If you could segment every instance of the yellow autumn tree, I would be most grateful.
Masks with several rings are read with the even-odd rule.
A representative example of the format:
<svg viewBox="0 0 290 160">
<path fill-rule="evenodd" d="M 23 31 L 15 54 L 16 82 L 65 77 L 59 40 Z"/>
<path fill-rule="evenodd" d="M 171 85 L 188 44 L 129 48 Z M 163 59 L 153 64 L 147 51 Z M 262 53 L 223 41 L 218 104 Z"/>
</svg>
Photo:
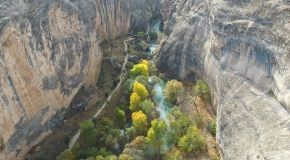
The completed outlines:
<svg viewBox="0 0 290 160">
<path fill-rule="evenodd" d="M 147 126 L 148 126 L 147 117 L 140 109 L 139 111 L 135 112 L 133 112 L 132 117 L 132 122 L 134 126 L 135 127 L 138 134 L 144 134 L 146 133 L 148 129 Z"/>
<path fill-rule="evenodd" d="M 145 64 L 136 64 L 138 65 L 134 65 L 133 69 L 130 70 L 130 78 L 133 79 L 137 77 L 138 76 L 144 75 L 144 76 L 148 77 L 148 66 Z"/>
<path fill-rule="evenodd" d="M 129 109 L 132 111 L 138 111 L 139 109 L 139 103 L 141 102 L 141 98 L 140 97 L 137 93 L 133 92 L 130 97 L 130 104 Z"/>
<path fill-rule="evenodd" d="M 138 94 L 140 96 L 141 100 L 142 101 L 146 100 L 148 96 L 149 95 L 147 90 L 146 90 L 145 86 L 140 83 L 137 81 L 136 80 L 133 86 L 133 92 Z"/>
<path fill-rule="evenodd" d="M 148 65 L 148 61 L 146 60 L 142 60 L 141 64 L 142 63 L 143 64 Z"/>
</svg>

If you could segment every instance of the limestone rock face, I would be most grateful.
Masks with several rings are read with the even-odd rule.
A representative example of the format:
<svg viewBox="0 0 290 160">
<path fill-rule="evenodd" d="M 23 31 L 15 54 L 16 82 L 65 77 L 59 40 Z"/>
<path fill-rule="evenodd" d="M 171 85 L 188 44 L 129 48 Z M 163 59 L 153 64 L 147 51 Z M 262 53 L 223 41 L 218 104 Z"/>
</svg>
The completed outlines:
<svg viewBox="0 0 290 160">
<path fill-rule="evenodd" d="M 147 24 L 136 24 L 136 19 L 141 17 L 146 21 L 159 10 L 160 4 L 152 0 L 143 0 L 139 2 L 135 0 L 64 0 L 57 1 L 53 0 L 17 0 L 17 1 L 0 1 L 0 137 L 1 141 L 0 148 L 0 160 L 15 159 L 23 159 L 23 157 L 29 149 L 41 141 L 57 127 L 62 124 L 65 117 L 69 118 L 70 115 L 82 110 L 90 104 L 93 98 L 97 93 L 95 86 L 98 78 L 102 57 L 102 52 L 98 42 L 104 39 L 113 39 L 131 32 Z M 137 3 L 141 4 L 147 4 L 149 7 L 137 8 L 130 7 Z"/>
<path fill-rule="evenodd" d="M 221 154 L 224 159 L 284 159 L 290 156 L 289 148 L 290 134 L 290 118 L 289 114 L 290 108 L 290 61 L 289 30 L 290 6 L 288 1 L 236 0 L 223 1 L 219 0 L 189 0 L 185 1 L 175 0 L 163 0 L 162 15 L 165 22 L 164 27 L 165 37 L 158 48 L 159 52 L 155 56 L 158 68 L 171 78 L 182 79 L 193 81 L 200 78 L 204 79 L 209 85 L 212 91 L 212 103 L 217 113 L 218 120 L 217 141 L 220 147 Z M 275 93 L 276 98 L 269 96 L 268 91 Z"/>
</svg>

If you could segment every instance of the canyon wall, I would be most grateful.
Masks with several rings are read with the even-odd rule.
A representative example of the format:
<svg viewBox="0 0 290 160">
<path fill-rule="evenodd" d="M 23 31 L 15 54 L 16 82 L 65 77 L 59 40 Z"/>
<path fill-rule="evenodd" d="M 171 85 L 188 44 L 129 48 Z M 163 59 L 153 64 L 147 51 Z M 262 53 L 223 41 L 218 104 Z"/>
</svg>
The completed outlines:
<svg viewBox="0 0 290 160">
<path fill-rule="evenodd" d="M 155 1 L 151 0 L 147 1 L 125 0 L 21 0 L 17 1 L 0 1 L 0 122 L 0 160 L 15 159 L 23 159 L 23 157 L 29 149 L 41 141 L 55 129 L 63 123 L 64 118 L 71 114 L 67 113 L 68 109 L 74 113 L 81 111 L 91 103 L 92 99 L 96 100 L 98 89 L 94 87 L 97 81 L 100 69 L 102 58 L 102 51 L 98 43 L 104 39 L 113 39 L 117 37 L 123 36 L 129 32 L 135 32 L 147 25 L 147 21 L 156 13 L 157 15 L 160 5 Z M 140 18 L 144 20 L 143 24 L 137 24 L 136 20 Z M 131 7 L 138 3 L 139 8 Z M 143 8 L 139 7 L 143 4 Z"/>
<path fill-rule="evenodd" d="M 212 101 L 212 107 L 217 113 L 218 124 L 217 131 L 217 142 L 223 159 L 287 159 L 290 155 L 289 149 L 290 133 L 290 118 L 289 114 L 290 108 L 290 50 L 289 41 L 290 25 L 289 21 L 290 15 L 290 8 L 289 1 L 283 0 L 270 1 L 254 0 L 181 0 L 163 0 L 162 15 L 165 22 L 164 30 L 165 36 L 161 43 L 155 56 L 159 70 L 163 72 L 170 78 L 193 81 L 197 79 L 203 79 L 208 83 L 211 89 Z"/>
</svg>

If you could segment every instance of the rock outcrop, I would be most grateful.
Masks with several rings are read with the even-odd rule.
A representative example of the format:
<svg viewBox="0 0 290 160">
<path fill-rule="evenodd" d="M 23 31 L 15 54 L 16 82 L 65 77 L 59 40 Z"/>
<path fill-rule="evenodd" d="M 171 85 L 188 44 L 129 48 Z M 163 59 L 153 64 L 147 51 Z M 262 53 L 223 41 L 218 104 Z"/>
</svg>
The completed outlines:
<svg viewBox="0 0 290 160">
<path fill-rule="evenodd" d="M 155 56 L 159 70 L 165 73 L 168 77 L 193 81 L 202 78 L 208 83 L 212 91 L 212 103 L 217 113 L 218 120 L 217 139 L 222 157 L 226 159 L 287 159 L 290 155 L 289 149 L 290 131 L 290 66 L 289 62 L 290 58 L 289 35 L 290 30 L 289 15 L 290 6 L 288 1 L 236 0 L 229 0 L 225 1 L 219 0 L 182 0 L 163 0 L 162 16 L 165 22 L 164 27 L 165 37 L 161 43 Z M 272 97 L 268 94 L 273 92 Z"/>
<path fill-rule="evenodd" d="M 98 78 L 102 56 L 102 52 L 98 43 L 104 39 L 112 39 L 144 28 L 148 24 L 137 24 L 137 19 L 142 18 L 144 23 L 156 13 L 158 13 L 159 1 L 149 0 L 144 0 L 140 1 L 134 0 L 19 0 L 15 1 L 0 1 L 0 122 L 0 160 L 13 159 L 22 159 L 28 150 L 47 136 L 63 122 L 64 117 L 81 110 L 88 106 L 93 98 L 97 93 L 95 86 Z M 134 3 L 138 3 L 137 7 L 133 7 Z M 67 113 L 68 109 L 73 112 Z"/>
</svg>

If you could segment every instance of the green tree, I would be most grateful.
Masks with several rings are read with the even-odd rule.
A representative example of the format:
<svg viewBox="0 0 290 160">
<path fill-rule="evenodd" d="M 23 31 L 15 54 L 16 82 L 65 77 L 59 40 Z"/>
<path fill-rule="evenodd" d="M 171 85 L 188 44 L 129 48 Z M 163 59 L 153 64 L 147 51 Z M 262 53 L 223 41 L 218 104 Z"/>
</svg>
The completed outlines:
<svg viewBox="0 0 290 160">
<path fill-rule="evenodd" d="M 129 141 L 131 141 L 137 136 L 137 132 L 135 127 L 133 126 L 129 127 L 131 128 L 126 128 L 126 130 L 125 134 L 127 137 Z"/>
<path fill-rule="evenodd" d="M 150 85 L 160 84 L 162 81 L 160 78 L 154 75 L 150 77 L 150 82 L 149 80 Z"/>
<path fill-rule="evenodd" d="M 149 35 L 151 40 L 155 40 L 159 37 L 158 36 L 157 32 L 150 32 L 150 34 Z"/>
<path fill-rule="evenodd" d="M 153 76 L 156 75 L 156 74 L 158 70 L 153 62 L 149 61 L 151 62 L 148 62 L 147 67 L 148 65 L 148 72 L 149 76 Z"/>
<path fill-rule="evenodd" d="M 123 85 L 124 93 L 125 95 L 130 96 L 132 92 L 134 83 L 136 81 L 133 79 L 127 79 Z"/>
<path fill-rule="evenodd" d="M 99 155 L 99 149 L 95 147 L 90 147 L 87 152 L 87 156 L 90 157 L 95 157 Z"/>
<path fill-rule="evenodd" d="M 178 145 L 178 146 L 180 149 L 182 151 L 187 155 L 191 154 L 189 153 L 196 154 L 202 151 L 205 144 L 204 138 L 201 136 L 200 132 L 196 126 L 197 125 L 192 125 L 194 126 L 190 126 L 187 131 L 187 134 L 185 135 L 179 140 Z"/>
<path fill-rule="evenodd" d="M 136 93 L 134 91 L 130 97 L 130 105 L 129 109 L 132 111 L 138 111 L 139 109 L 139 104 L 141 101 L 141 100 L 140 96 Z"/>
<path fill-rule="evenodd" d="M 139 105 L 143 112 L 147 115 L 148 115 L 153 111 L 154 107 L 154 103 L 148 100 L 144 100 L 146 101 L 141 102 Z"/>
<path fill-rule="evenodd" d="M 136 129 L 137 133 L 142 134 L 146 133 L 148 128 L 146 127 L 148 126 L 147 117 L 140 109 L 139 111 L 135 112 L 132 113 L 132 122 L 134 126 Z"/>
<path fill-rule="evenodd" d="M 137 35 L 144 37 L 146 36 L 146 33 L 143 31 L 139 31 L 141 32 L 137 32 Z"/>
<path fill-rule="evenodd" d="M 151 122 L 151 127 L 148 132 L 147 134 L 146 141 L 151 145 L 152 145 L 156 153 L 157 152 L 159 155 L 161 152 L 161 148 L 165 143 L 165 135 L 167 126 L 165 122 L 165 121 L 158 122 L 156 119 Z"/>
<path fill-rule="evenodd" d="M 126 119 L 125 112 L 124 111 L 119 109 L 120 108 L 116 108 L 115 110 L 115 114 L 114 121 L 118 126 L 122 128 L 126 123 Z"/>
<path fill-rule="evenodd" d="M 96 126 L 97 136 L 97 141 L 102 144 L 105 144 L 106 147 L 110 147 L 118 142 L 121 138 L 122 137 L 120 132 L 119 129 L 115 129 L 113 126 L 113 121 L 107 118 L 102 118 L 101 120 L 97 122 L 97 128 Z"/>
<path fill-rule="evenodd" d="M 61 154 L 57 156 L 56 159 L 57 160 L 74 160 L 75 157 L 73 153 L 67 149 L 65 150 L 64 151 L 60 153 Z"/>
<path fill-rule="evenodd" d="M 166 85 L 166 89 L 164 90 L 164 94 L 166 101 L 167 101 L 172 104 L 176 104 L 177 103 L 177 99 L 178 95 L 180 95 L 182 93 L 183 89 L 182 83 L 175 80 L 170 80 L 172 81 L 168 81 Z"/>
<path fill-rule="evenodd" d="M 83 141 L 90 144 L 91 145 L 96 142 L 96 138 L 97 132 L 95 128 L 94 129 L 94 124 L 92 120 L 88 119 L 90 120 L 85 120 L 79 125 L 81 130 L 82 130 L 81 133 L 81 137 Z"/>
<path fill-rule="evenodd" d="M 201 80 L 197 80 L 196 86 L 194 88 L 194 93 L 205 101 L 210 101 L 210 90 L 207 84 Z"/>
<path fill-rule="evenodd" d="M 186 134 L 187 130 L 192 123 L 189 117 L 181 113 L 181 112 L 176 106 L 170 110 L 170 114 L 167 115 L 167 117 L 169 120 L 169 126 L 168 130 L 169 134 L 169 139 L 176 145 L 182 136 Z"/>
<path fill-rule="evenodd" d="M 144 85 L 143 85 L 137 81 L 135 81 L 133 88 L 133 92 L 138 94 L 140 96 L 141 100 L 142 101 L 146 100 L 149 94 L 147 90 Z"/>
<path fill-rule="evenodd" d="M 130 78 L 133 79 L 138 76 L 144 75 L 144 76 L 148 77 L 148 66 L 145 64 L 138 64 L 134 65 L 133 69 L 130 70 Z"/>
</svg>

